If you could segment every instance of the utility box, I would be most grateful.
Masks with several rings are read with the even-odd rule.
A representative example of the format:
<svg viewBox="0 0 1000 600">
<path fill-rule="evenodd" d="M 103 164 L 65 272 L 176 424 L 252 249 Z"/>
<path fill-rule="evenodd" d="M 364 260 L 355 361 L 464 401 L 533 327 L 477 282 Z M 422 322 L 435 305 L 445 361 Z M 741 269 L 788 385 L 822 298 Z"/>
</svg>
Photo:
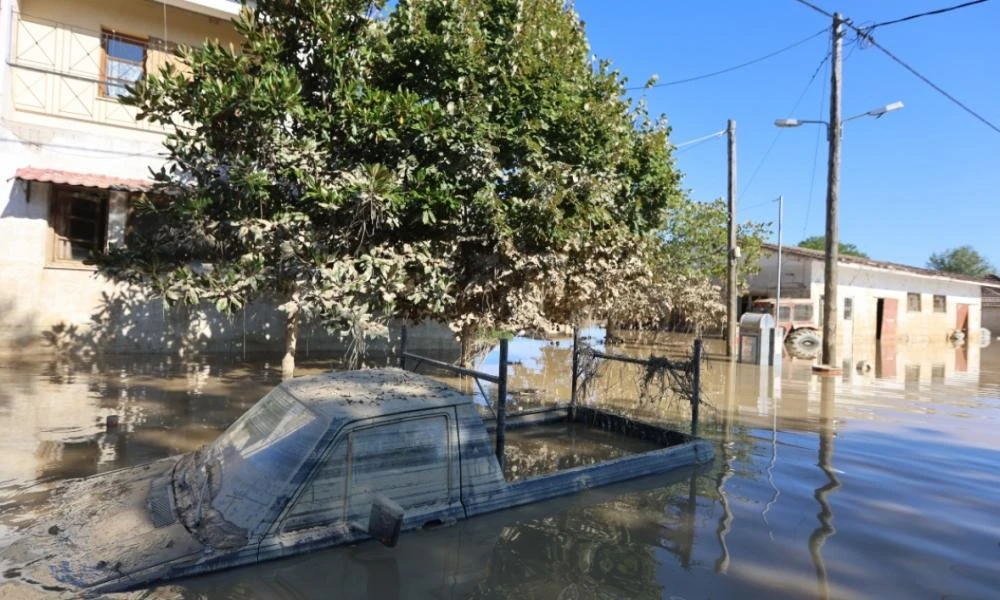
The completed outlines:
<svg viewBox="0 0 1000 600">
<path fill-rule="evenodd" d="M 771 345 L 776 336 L 774 335 L 775 323 L 771 315 L 764 313 L 746 313 L 741 318 L 739 324 L 739 332 L 740 336 L 738 352 L 739 362 L 754 364 L 762 366 L 770 366 L 771 358 Z"/>
</svg>

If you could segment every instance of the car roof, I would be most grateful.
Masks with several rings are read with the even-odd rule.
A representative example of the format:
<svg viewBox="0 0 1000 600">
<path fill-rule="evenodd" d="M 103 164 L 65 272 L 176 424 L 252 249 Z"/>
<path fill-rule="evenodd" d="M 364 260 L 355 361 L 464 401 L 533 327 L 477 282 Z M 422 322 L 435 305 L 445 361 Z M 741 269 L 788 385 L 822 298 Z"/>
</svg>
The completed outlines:
<svg viewBox="0 0 1000 600">
<path fill-rule="evenodd" d="M 409 411 L 451 406 L 470 403 L 472 399 L 449 386 L 426 376 L 396 368 L 383 368 L 348 371 L 337 371 L 314 376 L 296 378 L 282 383 L 281 387 L 301 403 L 320 415 L 330 420 L 367 418 Z"/>
</svg>

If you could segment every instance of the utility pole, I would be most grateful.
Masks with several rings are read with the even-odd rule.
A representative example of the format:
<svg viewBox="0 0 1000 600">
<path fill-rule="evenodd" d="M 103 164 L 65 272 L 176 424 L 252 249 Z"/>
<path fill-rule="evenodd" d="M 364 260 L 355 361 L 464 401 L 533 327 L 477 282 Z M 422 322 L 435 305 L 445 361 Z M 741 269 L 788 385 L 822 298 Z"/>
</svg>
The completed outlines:
<svg viewBox="0 0 1000 600">
<path fill-rule="evenodd" d="M 839 368 L 837 362 L 838 276 L 839 246 L 839 216 L 838 212 L 840 145 L 842 128 L 841 111 L 842 42 L 843 30 L 842 25 L 844 21 L 840 13 L 834 13 L 833 20 L 830 116 L 828 130 L 829 151 L 828 156 L 828 174 L 826 208 L 825 257 L 822 347 L 822 364 L 833 369 Z"/>
<path fill-rule="evenodd" d="M 727 268 L 727 315 L 726 338 L 726 357 L 734 357 L 736 353 L 737 305 L 737 252 L 736 191 L 736 129 L 735 120 L 729 119 L 726 130 L 728 154 L 728 245 Z"/>
</svg>

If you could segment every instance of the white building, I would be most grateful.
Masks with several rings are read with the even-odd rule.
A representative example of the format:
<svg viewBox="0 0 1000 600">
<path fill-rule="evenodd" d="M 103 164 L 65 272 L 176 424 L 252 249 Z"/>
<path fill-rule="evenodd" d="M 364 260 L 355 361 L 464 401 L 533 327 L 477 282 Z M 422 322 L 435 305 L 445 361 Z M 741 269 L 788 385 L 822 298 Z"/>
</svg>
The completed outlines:
<svg viewBox="0 0 1000 600">
<path fill-rule="evenodd" d="M 839 343 L 848 349 L 876 342 L 946 342 L 957 332 L 962 332 L 970 342 L 978 343 L 982 314 L 982 287 L 1000 289 L 1000 282 L 996 282 L 841 254 L 838 269 L 838 312 L 840 316 L 838 327 Z M 781 294 L 783 298 L 805 298 L 814 300 L 813 313 L 817 324 L 821 322 L 822 301 L 824 286 L 824 252 L 798 247 L 782 247 Z M 761 261 L 761 272 L 750 281 L 750 299 L 775 297 L 777 285 L 777 246 L 764 244 Z"/>
</svg>

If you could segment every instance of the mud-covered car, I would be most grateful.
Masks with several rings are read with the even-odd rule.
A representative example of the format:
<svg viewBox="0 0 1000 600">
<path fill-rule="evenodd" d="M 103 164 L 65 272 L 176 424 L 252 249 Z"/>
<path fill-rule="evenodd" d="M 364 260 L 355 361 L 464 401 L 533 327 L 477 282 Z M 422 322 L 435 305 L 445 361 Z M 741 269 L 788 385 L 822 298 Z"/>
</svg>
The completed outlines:
<svg viewBox="0 0 1000 600">
<path fill-rule="evenodd" d="M 392 545 L 399 531 L 440 524 L 598 486 L 708 462 L 714 457 L 709 443 L 676 431 L 635 422 L 587 407 L 545 409 L 509 417 L 508 429 L 571 419 L 614 434 L 643 440 L 644 451 L 514 481 L 506 480 L 492 449 L 489 429 L 470 398 L 430 378 L 394 369 L 334 373 L 291 380 L 273 389 L 212 443 L 196 452 L 64 483 L 54 490 L 13 544 L 0 550 L 6 578 L 46 589 L 99 593 L 131 589 L 157 582 L 271 559 L 373 537 Z"/>
</svg>

